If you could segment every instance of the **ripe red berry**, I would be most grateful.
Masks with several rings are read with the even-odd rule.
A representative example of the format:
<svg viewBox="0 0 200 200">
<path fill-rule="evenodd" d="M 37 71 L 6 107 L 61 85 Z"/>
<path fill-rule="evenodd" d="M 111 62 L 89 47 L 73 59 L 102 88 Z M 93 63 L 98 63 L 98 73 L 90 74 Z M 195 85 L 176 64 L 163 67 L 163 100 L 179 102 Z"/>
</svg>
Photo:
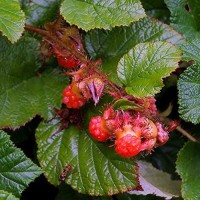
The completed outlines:
<svg viewBox="0 0 200 200">
<path fill-rule="evenodd" d="M 61 56 L 59 56 L 57 57 L 58 61 L 58 64 L 63 67 L 70 69 L 76 67 L 80 64 L 80 61 L 77 59 L 72 55 L 72 56 L 69 57 L 69 58 Z"/>
<path fill-rule="evenodd" d="M 141 139 L 133 135 L 129 134 L 128 134 L 120 138 L 118 138 L 115 142 L 115 151 L 120 155 L 126 158 L 133 157 L 131 156 L 136 156 L 140 151 L 141 143 Z"/>
<path fill-rule="evenodd" d="M 96 116 L 92 118 L 91 119 L 89 125 L 89 131 L 92 137 L 98 141 L 104 142 L 105 141 L 109 139 L 109 132 L 106 128 L 105 126 L 105 122 L 103 118 L 100 116 Z"/>
<path fill-rule="evenodd" d="M 78 91 L 78 88 L 74 85 L 69 85 L 64 89 L 63 94 L 63 98 L 62 102 L 69 108 L 73 108 L 76 109 L 82 107 L 85 103 L 86 102 L 84 98 L 82 96 Z"/>
<path fill-rule="evenodd" d="M 117 129 L 115 132 L 117 138 L 115 142 L 115 151 L 122 156 L 128 158 L 137 155 L 141 150 L 140 151 L 141 145 L 141 132 L 140 128 L 136 127 L 134 127 L 130 124 L 126 124 L 121 128 Z"/>
</svg>

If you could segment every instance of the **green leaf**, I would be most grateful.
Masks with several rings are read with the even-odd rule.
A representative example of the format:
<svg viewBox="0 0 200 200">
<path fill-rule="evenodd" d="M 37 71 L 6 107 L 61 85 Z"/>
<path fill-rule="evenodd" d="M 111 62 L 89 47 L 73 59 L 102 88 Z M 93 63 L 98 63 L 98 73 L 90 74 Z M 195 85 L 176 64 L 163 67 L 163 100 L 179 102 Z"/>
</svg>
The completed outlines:
<svg viewBox="0 0 200 200">
<path fill-rule="evenodd" d="M 0 95 L 0 126 L 7 127 L 16 127 L 22 125 L 33 118 L 34 116 L 38 114 L 47 119 L 53 117 L 53 107 L 60 107 L 62 96 L 62 91 L 67 83 L 67 81 L 64 76 L 55 71 L 49 71 L 36 76 L 36 70 L 39 66 L 38 55 L 38 43 L 36 40 L 29 38 L 24 38 L 15 44 L 13 46 L 6 41 L 1 38 L 0 43 L 1 43 L 0 50 Z"/>
<path fill-rule="evenodd" d="M 46 23 L 55 20 L 59 13 L 59 7 L 61 3 L 61 0 L 42 0 L 38 1 L 34 0 L 30 1 L 25 1 L 21 0 L 21 6 L 26 16 L 26 23 L 30 25 L 38 26 L 42 26 Z"/>
<path fill-rule="evenodd" d="M 188 0 L 187 3 L 188 1 L 188 6 L 190 10 L 190 14 L 191 12 L 196 22 L 196 24 L 199 31 L 200 27 L 200 5 L 198 0 Z"/>
<path fill-rule="evenodd" d="M 197 22 L 196 22 L 192 13 L 186 10 L 185 6 L 187 5 L 185 0 L 180 0 L 176 1 L 172 0 L 165 0 L 165 2 L 171 13 L 171 21 L 170 25 L 176 30 L 180 33 L 183 34 L 184 37 L 188 39 L 195 39 L 200 38 L 200 33 L 196 30 L 198 30 Z"/>
<path fill-rule="evenodd" d="M 200 122 L 200 101 L 199 97 L 200 93 L 200 65 L 196 65 L 189 67 L 180 77 L 180 78 L 178 82 L 178 86 L 179 108 L 179 112 L 182 118 L 185 120 L 193 123 L 196 124 Z"/>
<path fill-rule="evenodd" d="M 21 36 L 24 29 L 25 19 L 24 13 L 21 11 L 19 2 L 16 0 L 0 0 L 0 29 L 5 36 L 13 43 L 17 41 Z"/>
<path fill-rule="evenodd" d="M 117 61 L 134 46 L 139 43 L 150 41 L 154 42 L 155 41 L 167 41 L 173 44 L 178 45 L 184 42 L 183 37 L 174 30 L 169 26 L 157 20 L 152 19 L 146 17 L 137 22 L 133 23 L 127 27 L 115 27 L 110 31 L 102 30 L 98 29 L 92 30 L 86 34 L 85 39 L 85 45 L 88 52 L 91 57 L 96 58 L 101 58 L 105 60 L 116 58 Z"/>
<path fill-rule="evenodd" d="M 121 0 L 116 1 L 100 0 L 96 1 L 86 0 L 64 0 L 61 6 L 61 13 L 68 23 L 74 24 L 83 29 L 87 31 L 91 29 L 97 28 L 110 29 L 116 26 L 127 25 L 134 21 L 137 21 L 142 18 L 146 16 L 143 8 L 139 0 L 129 0 L 125 1 Z"/>
<path fill-rule="evenodd" d="M 145 42 L 147 43 L 142 43 L 137 45 L 125 55 L 120 59 L 118 66 L 118 76 L 121 81 L 125 86 L 125 89 L 128 94 L 138 97 L 149 96 L 153 96 L 160 91 L 163 86 L 162 78 L 167 76 L 178 66 L 178 62 L 181 58 L 181 54 L 180 50 L 173 45 L 169 43 L 165 42 L 159 42 L 151 43 Z"/>
<path fill-rule="evenodd" d="M 21 193 L 28 185 L 28 184 L 41 174 L 41 169 L 36 165 L 28 158 L 27 158 L 21 150 L 15 147 L 9 138 L 9 137 L 5 132 L 1 131 L 0 132 L 0 190 L 4 190 L 10 192 L 16 196 L 19 197 Z"/>
<path fill-rule="evenodd" d="M 182 60 L 191 61 L 189 60 L 194 60 L 198 63 L 200 63 L 200 39 L 195 39 L 197 40 L 193 40 L 189 41 L 186 43 L 181 44 L 180 47 L 183 52 Z"/>
<path fill-rule="evenodd" d="M 137 44 L 142 42 L 151 41 L 167 41 L 173 44 L 179 45 L 184 42 L 182 36 L 172 29 L 172 28 L 165 24 L 156 20 L 149 18 L 144 18 L 139 21 L 134 23 L 127 27 L 116 27 L 109 31 L 102 30 L 96 29 L 91 31 L 86 34 L 85 39 L 85 45 L 87 50 L 89 54 L 92 58 L 101 58 L 103 61 L 103 69 L 105 73 L 110 74 L 109 79 L 119 85 L 119 81 L 117 75 L 117 65 L 121 57 L 131 49 Z"/>
<path fill-rule="evenodd" d="M 135 109 L 135 110 L 139 108 L 140 108 L 140 106 L 136 104 L 135 104 L 132 102 L 126 99 L 120 99 L 116 101 L 115 101 L 113 105 L 112 105 L 115 110 L 122 110 L 131 109 Z"/>
<path fill-rule="evenodd" d="M 139 168 L 139 180 L 140 184 L 143 189 L 143 191 L 133 191 L 129 192 L 132 194 L 136 194 L 140 195 L 141 194 L 143 195 L 154 194 L 157 196 L 164 197 L 168 199 L 171 199 L 169 198 L 180 196 L 181 187 L 181 182 L 179 181 L 171 180 L 170 175 L 155 168 L 150 164 L 146 162 L 142 161 L 140 161 L 138 162 Z"/>
<path fill-rule="evenodd" d="M 15 196 L 8 192 L 1 190 L 0 191 L 0 199 L 3 200 L 19 200 L 19 199 L 15 197 Z"/>
<path fill-rule="evenodd" d="M 38 158 L 47 178 L 52 184 L 56 185 L 60 184 L 59 178 L 65 167 L 70 165 L 71 169 L 64 179 L 65 182 L 80 193 L 97 196 L 98 195 L 110 195 L 121 192 L 124 192 L 137 186 L 137 170 L 133 159 L 124 159 L 117 155 L 112 148 L 103 143 L 99 143 L 91 139 L 84 130 L 80 131 L 73 126 L 59 132 L 59 122 L 55 119 L 48 124 L 42 123 L 37 130 L 36 137 L 38 148 Z"/>
<path fill-rule="evenodd" d="M 199 200 L 200 198 L 199 188 L 200 180 L 200 175 L 199 171 L 200 165 L 199 155 L 200 149 L 200 144 L 198 143 L 188 142 L 183 148 L 180 152 L 178 156 L 177 163 L 176 161 L 177 167 L 177 171 L 181 177 L 182 179 L 182 195 L 185 200 Z"/>
</svg>

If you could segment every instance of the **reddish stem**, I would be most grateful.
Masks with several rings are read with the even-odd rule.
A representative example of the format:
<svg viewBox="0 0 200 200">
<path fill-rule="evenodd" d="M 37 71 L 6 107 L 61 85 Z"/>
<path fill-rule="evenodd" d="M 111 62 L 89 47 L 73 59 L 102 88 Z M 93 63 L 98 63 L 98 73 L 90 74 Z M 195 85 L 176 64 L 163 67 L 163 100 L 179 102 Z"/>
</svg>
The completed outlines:
<svg viewBox="0 0 200 200">
<path fill-rule="evenodd" d="M 107 84 L 113 89 L 115 93 L 117 93 L 119 97 L 121 97 L 121 93 L 117 86 L 114 83 L 107 79 L 107 75 L 106 77 L 101 71 L 97 70 L 95 64 L 88 59 L 87 56 L 76 50 L 68 47 L 66 44 L 62 43 L 63 42 L 49 31 L 45 30 L 35 27 L 31 26 L 26 24 L 25 27 L 26 30 L 34 32 L 47 37 L 49 39 L 53 41 L 60 46 L 61 46 L 69 51 L 72 55 L 76 55 L 81 62 L 81 63 L 85 64 L 90 67 L 96 70 L 95 71 L 95 72 L 104 79 Z"/>
</svg>

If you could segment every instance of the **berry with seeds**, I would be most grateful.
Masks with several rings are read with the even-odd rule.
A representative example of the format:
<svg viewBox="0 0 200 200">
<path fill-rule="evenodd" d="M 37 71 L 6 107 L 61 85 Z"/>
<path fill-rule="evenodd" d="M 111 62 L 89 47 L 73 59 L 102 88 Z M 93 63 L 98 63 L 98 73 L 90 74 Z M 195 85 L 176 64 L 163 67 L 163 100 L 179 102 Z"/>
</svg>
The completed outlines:
<svg viewBox="0 0 200 200">
<path fill-rule="evenodd" d="M 84 98 L 80 93 L 77 86 L 74 84 L 70 84 L 72 85 L 69 85 L 64 89 L 63 94 L 63 98 L 62 102 L 69 108 L 72 108 L 77 109 L 81 107 L 85 104 L 86 100 Z"/>
<path fill-rule="evenodd" d="M 141 139 L 136 137 L 136 136 L 129 134 L 124 136 L 120 138 L 118 138 L 115 142 L 115 151 L 120 155 L 126 158 L 133 157 L 131 156 L 136 156 L 140 151 L 141 143 Z"/>
<path fill-rule="evenodd" d="M 100 116 L 96 116 L 92 118 L 91 119 L 89 125 L 89 131 L 92 137 L 98 141 L 104 142 L 104 141 L 108 140 L 110 135 L 109 136 L 109 131 L 107 129 L 105 124 L 105 120 Z"/>
<path fill-rule="evenodd" d="M 129 124 L 125 124 L 121 130 L 121 128 L 116 130 L 116 136 L 117 138 L 115 142 L 115 151 L 120 155 L 127 158 L 134 156 L 136 156 L 141 150 L 141 139 L 140 134 L 141 136 L 141 130 L 137 127 L 133 127 L 133 126 Z"/>
</svg>

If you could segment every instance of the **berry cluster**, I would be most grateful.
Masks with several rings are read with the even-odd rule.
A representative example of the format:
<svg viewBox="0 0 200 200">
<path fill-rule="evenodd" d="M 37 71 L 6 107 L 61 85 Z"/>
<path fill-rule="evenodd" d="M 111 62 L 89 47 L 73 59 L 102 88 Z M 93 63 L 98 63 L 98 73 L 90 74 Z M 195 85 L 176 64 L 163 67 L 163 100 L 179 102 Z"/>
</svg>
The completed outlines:
<svg viewBox="0 0 200 200">
<path fill-rule="evenodd" d="M 94 117 L 90 120 L 89 126 L 89 130 L 92 137 L 100 142 L 104 142 L 108 140 L 108 139 L 114 141 L 115 147 L 115 151 L 122 156 L 128 158 L 136 155 L 142 151 L 151 152 L 152 149 L 167 142 L 169 137 L 168 135 L 168 131 L 164 129 L 163 125 L 158 121 L 156 121 L 156 107 L 151 104 L 147 107 L 148 102 L 156 102 L 151 98 L 143 99 L 143 105 L 146 106 L 144 110 L 139 111 L 129 110 L 114 110 L 112 106 L 105 110 L 102 116 L 98 116 Z M 152 114 L 148 118 L 143 114 L 147 112 Z"/>
<path fill-rule="evenodd" d="M 93 60 L 88 59 L 82 44 L 81 35 L 76 27 L 62 27 L 62 18 L 55 23 L 49 23 L 45 25 L 46 31 L 44 40 L 46 43 L 43 47 L 43 51 L 46 56 L 50 57 L 52 53 L 57 59 L 59 65 L 63 67 L 63 72 L 69 76 L 71 76 L 71 82 L 63 91 L 63 96 L 62 103 L 65 104 L 67 109 L 80 109 L 88 100 L 93 99 L 95 105 L 98 103 L 103 93 L 104 92 L 114 97 L 115 103 L 109 107 L 103 112 L 102 116 L 93 117 L 90 121 L 89 126 L 89 131 L 92 137 L 98 141 L 103 142 L 109 140 L 114 141 L 115 151 L 123 157 L 130 157 L 135 156 L 141 152 L 145 151 L 150 152 L 154 148 L 167 142 L 168 138 L 168 129 L 159 120 L 159 116 L 156 107 L 154 97 L 148 97 L 138 98 L 127 94 L 123 87 L 120 87 L 111 82 L 103 72 L 98 68 L 101 64 L 101 60 L 91 61 Z M 116 107 L 116 102 L 120 102 L 120 101 L 128 104 L 123 107 Z M 64 125 L 68 125 L 65 121 Z"/>
</svg>

